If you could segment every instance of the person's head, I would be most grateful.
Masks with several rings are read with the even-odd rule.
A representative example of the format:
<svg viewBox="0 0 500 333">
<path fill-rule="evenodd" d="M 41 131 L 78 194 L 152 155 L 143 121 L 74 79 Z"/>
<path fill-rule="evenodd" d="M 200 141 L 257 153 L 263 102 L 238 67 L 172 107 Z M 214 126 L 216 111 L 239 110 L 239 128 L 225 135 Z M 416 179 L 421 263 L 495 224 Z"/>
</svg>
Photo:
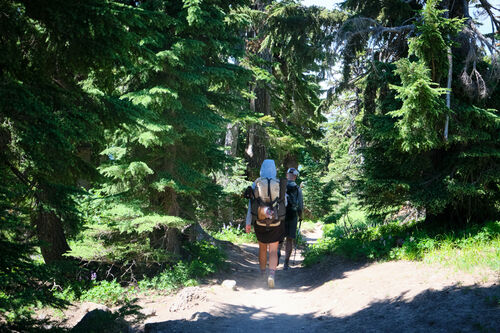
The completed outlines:
<svg viewBox="0 0 500 333">
<path fill-rule="evenodd" d="M 276 178 L 276 174 L 277 174 L 276 168 L 274 160 L 270 159 L 265 159 L 267 160 L 264 160 L 261 166 L 260 173 L 260 177 L 267 178 Z"/>
<path fill-rule="evenodd" d="M 287 171 L 287 172 L 286 176 L 288 180 L 295 181 L 297 177 L 299 174 L 298 170 L 297 170 L 294 168 L 289 168 Z"/>
</svg>

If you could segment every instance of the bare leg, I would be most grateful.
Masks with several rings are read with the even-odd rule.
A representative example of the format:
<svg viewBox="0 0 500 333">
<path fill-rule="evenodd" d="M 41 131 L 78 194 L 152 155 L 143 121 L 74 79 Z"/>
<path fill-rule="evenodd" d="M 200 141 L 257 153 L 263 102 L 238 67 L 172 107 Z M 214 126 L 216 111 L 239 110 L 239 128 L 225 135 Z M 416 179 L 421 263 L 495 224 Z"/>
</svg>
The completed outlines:
<svg viewBox="0 0 500 333">
<path fill-rule="evenodd" d="M 261 271 L 265 271 L 267 264 L 267 245 L 269 244 L 266 244 L 259 242 L 259 261 L 260 269 Z"/>
<path fill-rule="evenodd" d="M 275 276 L 275 271 L 277 266 L 278 258 L 277 254 L 279 242 L 269 243 L 269 266 L 268 287 L 270 288 L 274 288 L 275 284 L 274 280 Z"/>
<path fill-rule="evenodd" d="M 277 255 L 278 247 L 279 242 L 269 243 L 269 266 L 270 270 L 275 270 L 277 266 L 278 259 Z"/>
</svg>

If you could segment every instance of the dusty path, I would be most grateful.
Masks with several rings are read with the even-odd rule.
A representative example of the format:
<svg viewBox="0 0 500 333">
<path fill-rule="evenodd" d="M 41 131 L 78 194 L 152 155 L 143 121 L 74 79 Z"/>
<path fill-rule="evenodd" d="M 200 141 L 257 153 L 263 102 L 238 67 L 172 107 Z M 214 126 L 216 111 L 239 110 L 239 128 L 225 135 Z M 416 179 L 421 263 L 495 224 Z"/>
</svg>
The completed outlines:
<svg viewBox="0 0 500 333">
<path fill-rule="evenodd" d="M 170 297 L 152 300 L 141 305 L 153 310 L 155 315 L 148 318 L 138 329 L 148 332 L 268 332 L 281 330 L 295 332 L 469 332 L 500 332 L 500 289 L 497 276 L 490 276 L 480 282 L 474 277 L 446 269 L 413 262 L 357 263 L 339 259 L 333 259 L 319 266 L 308 268 L 300 267 L 301 258 L 297 252 L 297 263 L 285 272 L 280 265 L 276 274 L 276 288 L 269 291 L 264 280 L 259 277 L 256 245 L 247 244 L 240 246 L 229 245 L 228 249 L 231 271 L 220 278 L 236 280 L 237 290 L 231 290 L 219 285 L 208 285 L 196 290 L 181 302 L 182 306 L 176 311 L 171 311 L 175 298 Z M 321 235 L 317 232 L 308 235 L 310 243 Z"/>
</svg>

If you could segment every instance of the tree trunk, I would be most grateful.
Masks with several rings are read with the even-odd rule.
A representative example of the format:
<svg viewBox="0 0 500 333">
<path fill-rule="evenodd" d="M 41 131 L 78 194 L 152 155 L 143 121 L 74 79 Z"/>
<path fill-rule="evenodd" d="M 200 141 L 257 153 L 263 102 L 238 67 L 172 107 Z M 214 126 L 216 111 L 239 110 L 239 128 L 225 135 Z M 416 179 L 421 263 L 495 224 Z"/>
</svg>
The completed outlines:
<svg viewBox="0 0 500 333">
<path fill-rule="evenodd" d="M 444 131 L 444 137 L 445 141 L 448 141 L 449 119 L 449 115 L 451 107 L 451 94 L 452 72 L 452 68 L 453 62 L 451 45 L 447 50 L 447 56 L 449 64 L 448 69 L 447 86 L 446 99 L 446 103 L 448 111 L 446 115 Z M 446 17 L 450 17 L 449 16 L 451 9 L 449 4 L 449 2 L 447 6 L 448 10 L 446 13 Z M 450 37 L 448 34 L 447 38 L 450 39 Z"/>
<path fill-rule="evenodd" d="M 169 252 L 173 253 L 175 255 L 179 255 L 181 247 L 180 240 L 180 231 L 176 228 L 165 226 L 160 227 L 162 228 L 158 228 L 153 231 L 150 236 L 150 243 L 152 247 L 164 249 Z M 162 211 L 166 214 L 172 216 L 180 216 L 180 208 L 175 190 L 169 187 L 168 187 L 159 195 L 158 202 Z M 175 167 L 174 163 L 176 155 L 176 146 L 171 146 L 165 156 L 163 163 L 162 169 L 173 175 L 175 174 Z"/>
<path fill-rule="evenodd" d="M 40 245 L 43 258 L 46 264 L 64 259 L 63 254 L 71 250 L 67 242 L 64 231 L 62 227 L 61 220 L 56 216 L 54 212 L 44 210 L 39 203 L 39 208 L 33 221 L 37 231 L 38 239 L 41 243 Z"/>
<path fill-rule="evenodd" d="M 251 125 L 248 130 L 247 141 L 247 147 L 245 150 L 245 154 L 247 162 L 247 173 L 250 179 L 255 179 L 259 177 L 259 173 L 260 167 L 262 163 L 266 157 L 267 153 L 265 145 L 266 141 L 264 138 L 266 135 L 265 131 L 258 125 Z"/>
<path fill-rule="evenodd" d="M 258 177 L 261 164 L 267 156 L 266 144 L 268 143 L 266 130 L 259 125 L 253 124 L 248 128 L 247 143 L 245 153 L 248 164 L 248 174 L 251 180 Z M 269 88 L 262 82 L 257 82 L 254 89 L 255 99 L 250 100 L 250 107 L 253 112 L 271 116 L 271 98 Z M 261 56 L 265 59 L 269 61 L 272 59 L 269 50 L 263 51 Z M 267 69 L 270 71 L 273 69 L 269 68 Z"/>
<path fill-rule="evenodd" d="M 451 107 L 451 94 L 452 72 L 452 53 L 451 48 L 452 47 L 448 48 L 448 56 L 449 66 L 448 73 L 447 86 L 446 99 L 446 103 L 448 110 L 449 111 L 450 111 Z M 444 132 L 444 138 L 446 142 L 448 140 L 449 118 L 449 112 L 446 115 L 445 125 Z"/>
<path fill-rule="evenodd" d="M 298 163 L 297 156 L 293 154 L 289 153 L 290 154 L 287 154 L 283 162 L 283 165 L 286 170 L 285 171 L 292 167 L 296 169 L 298 168 Z"/>
<path fill-rule="evenodd" d="M 235 157 L 237 156 L 238 139 L 239 129 L 239 124 L 228 124 L 226 129 L 225 146 L 226 150 L 225 153 L 230 156 Z M 229 195 L 225 197 L 225 205 L 219 206 L 219 214 L 222 218 L 223 221 L 229 221 L 231 224 L 234 220 L 234 212 L 233 208 L 231 204 L 232 203 L 231 196 Z M 227 187 L 229 182 L 229 178 L 228 176 L 230 172 L 230 167 L 226 167 L 226 176 L 222 180 L 222 186 Z"/>
<path fill-rule="evenodd" d="M 239 125 L 237 124 L 233 124 L 229 123 L 226 128 L 225 147 L 227 148 L 225 149 L 229 148 L 229 150 L 226 150 L 226 154 L 235 157 L 237 153 L 238 138 L 239 130 Z"/>
</svg>

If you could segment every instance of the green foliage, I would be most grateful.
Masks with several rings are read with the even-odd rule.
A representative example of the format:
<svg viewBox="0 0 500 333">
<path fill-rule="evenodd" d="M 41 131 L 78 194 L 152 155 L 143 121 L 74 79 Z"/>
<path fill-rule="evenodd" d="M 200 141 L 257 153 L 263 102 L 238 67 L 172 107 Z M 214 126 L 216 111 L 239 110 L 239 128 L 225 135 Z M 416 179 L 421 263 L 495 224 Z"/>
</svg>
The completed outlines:
<svg viewBox="0 0 500 333">
<path fill-rule="evenodd" d="M 30 226 L 26 224 L 27 219 L 25 207 L 13 207 L 9 205 L 10 200 L 18 194 L 8 190 L 17 190 L 17 186 L 6 187 L 2 180 L 13 180 L 7 175 L 3 175 L 0 184 L 0 247 L 2 251 L 0 258 L 0 317 L 7 321 L 7 326 L 21 331 L 27 330 L 30 326 L 37 325 L 37 321 L 31 318 L 33 308 L 38 305 L 44 305 L 60 308 L 66 306 L 67 302 L 52 294 L 51 285 L 54 276 L 51 268 L 34 259 L 40 255 L 37 251 L 37 243 L 33 236 L 28 236 L 31 231 Z M 21 191 L 23 186 L 18 186 Z"/>
<path fill-rule="evenodd" d="M 141 206 L 141 202 L 130 202 L 126 205 L 116 197 L 104 197 L 97 195 L 82 197 L 81 206 L 86 221 L 83 232 L 71 242 L 71 249 L 69 255 L 89 261 L 95 261 L 105 263 L 112 263 L 126 267 L 133 262 L 139 270 L 146 266 L 171 262 L 176 260 L 174 255 L 162 249 L 153 247 L 150 239 L 154 230 L 161 230 L 168 227 L 179 228 L 188 226 L 191 222 L 178 217 L 155 214 L 147 214 Z"/>
<path fill-rule="evenodd" d="M 205 277 L 210 274 L 214 273 L 225 266 L 225 254 L 217 247 L 204 241 L 195 243 L 189 244 L 186 249 L 189 254 L 187 262 L 180 261 L 172 267 L 151 278 L 145 278 L 138 282 L 139 289 L 145 291 L 150 289 L 159 290 L 170 292 L 183 286 L 192 286 L 198 284 L 197 279 Z"/>
<path fill-rule="evenodd" d="M 397 119 L 395 126 L 398 130 L 398 134 L 397 141 L 400 142 L 401 150 L 411 152 L 427 151 L 433 148 L 439 147 L 442 142 L 439 130 L 442 126 L 444 115 L 446 111 L 444 102 L 440 97 L 447 91 L 442 88 L 436 88 L 437 84 L 433 84 L 428 69 L 423 61 L 415 62 L 411 62 L 407 59 L 403 58 L 396 63 L 397 68 L 395 72 L 401 79 L 402 86 L 391 86 L 397 93 L 395 98 L 402 101 L 402 107 L 387 114 Z"/>
<path fill-rule="evenodd" d="M 109 306 L 118 304 L 122 304 L 128 301 L 129 297 L 127 293 L 127 289 L 121 286 L 116 280 L 108 281 L 104 280 L 96 283 L 89 289 L 84 292 L 80 297 L 80 301 L 89 301 L 99 303 L 103 303 Z"/>
<path fill-rule="evenodd" d="M 409 53 L 414 54 L 420 59 L 425 62 L 427 68 L 429 68 L 431 73 L 430 78 L 435 82 L 440 82 L 439 78 L 445 75 L 448 68 L 447 49 L 451 47 L 452 41 L 451 37 L 457 34 L 463 27 L 463 23 L 467 18 L 451 18 L 451 19 L 443 17 L 447 10 L 442 10 L 438 9 L 439 4 L 439 0 L 428 0 L 424 8 L 421 13 L 422 17 L 422 21 L 416 24 L 419 34 L 415 37 L 409 38 Z"/>
<path fill-rule="evenodd" d="M 191 1 L 184 3 L 153 1 L 141 3 L 141 9 L 158 13 L 168 24 L 151 31 L 151 38 L 147 43 L 154 55 L 142 63 L 141 73 L 127 78 L 121 98 L 137 106 L 146 108 L 146 116 L 136 124 L 107 133 L 107 148 L 100 153 L 109 157 L 101 163 L 100 171 L 107 178 L 97 186 L 100 194 L 114 196 L 108 206 L 117 204 L 134 210 L 140 220 L 129 220 L 128 225 L 121 221 L 122 230 L 136 230 L 135 225 L 141 225 L 141 229 L 150 231 L 160 225 L 176 228 L 183 226 L 185 221 L 208 216 L 217 209 L 223 195 L 222 186 L 213 181 L 212 176 L 230 169 L 232 162 L 217 142 L 223 134 L 227 119 L 239 117 L 243 111 L 241 107 L 244 101 L 240 93 L 245 87 L 249 72 L 231 62 L 242 54 L 243 46 L 239 33 L 247 17 L 235 10 L 240 6 L 238 2 L 221 0 L 209 4 L 201 1 Z"/>
<path fill-rule="evenodd" d="M 257 239 L 254 232 L 249 233 L 247 234 L 243 228 L 239 228 L 230 226 L 223 226 L 222 229 L 214 232 L 210 232 L 211 236 L 217 239 L 230 242 L 234 244 L 251 243 L 257 243 Z"/>
<path fill-rule="evenodd" d="M 362 231 L 353 233 L 347 233 L 339 226 L 330 227 L 325 230 L 324 237 L 310 248 L 305 254 L 304 265 L 308 266 L 321 260 L 325 256 L 333 254 L 339 254 L 352 259 L 389 260 L 422 260 L 426 262 L 437 262 L 463 270 L 470 271 L 477 269 L 490 269 L 497 272 L 500 268 L 500 253 L 498 246 L 500 239 L 500 221 L 487 223 L 483 226 L 476 226 L 455 232 L 447 232 L 428 228 L 423 222 L 416 222 L 406 225 L 401 225 L 395 222 L 375 227 L 368 227 Z"/>
<path fill-rule="evenodd" d="M 253 6 L 257 10 L 243 10 L 253 21 L 247 32 L 248 39 L 245 58 L 240 61 L 242 65 L 252 70 L 254 81 L 253 96 L 256 100 L 256 114 L 252 118 L 257 118 L 263 114 L 273 118 L 264 124 L 259 144 L 265 146 L 268 157 L 276 159 L 278 164 L 290 157 L 299 158 L 305 150 L 313 153 L 319 149 L 314 141 L 323 137 L 319 124 L 325 120 L 319 109 L 321 91 L 319 83 L 326 75 L 336 56 L 330 51 L 335 38 L 333 32 L 344 18 L 344 14 L 337 11 L 331 11 L 314 6 L 307 7 L 296 1 L 270 1 Z M 263 106 L 259 99 L 269 98 L 270 105 Z M 252 130 L 252 125 L 249 121 L 248 127 Z"/>
<path fill-rule="evenodd" d="M 451 90 L 451 110 L 445 107 L 443 79 L 441 73 L 448 68 L 447 52 L 462 25 L 463 20 L 459 17 L 445 18 L 435 1 L 430 1 L 418 18 L 415 36 L 409 40 L 409 55 L 401 53 L 398 61 L 372 62 L 371 71 L 359 88 L 363 90 L 363 107 L 357 126 L 363 143 L 359 150 L 363 158 L 359 180 L 355 182 L 358 195 L 371 214 L 383 217 L 407 202 L 418 208 L 426 208 L 427 220 L 442 224 L 456 224 L 479 223 L 497 217 L 500 188 L 496 185 L 500 176 L 498 167 L 499 113 L 491 108 L 496 106 L 494 99 L 474 100 L 466 93 L 459 73 L 469 61 L 457 50 L 453 49 L 454 59 Z M 443 135 L 447 115 L 449 118 L 449 136 L 447 141 Z M 481 65 L 485 69 L 490 67 L 486 62 Z M 491 89 L 495 90 L 499 87 L 491 84 Z"/>
<path fill-rule="evenodd" d="M 185 263 L 181 261 L 177 264 L 171 269 L 166 270 L 150 279 L 146 278 L 138 282 L 138 286 L 140 290 L 145 291 L 153 289 L 163 291 L 170 292 L 183 286 L 192 286 L 197 285 L 196 281 L 189 277 L 188 269 Z"/>
</svg>

